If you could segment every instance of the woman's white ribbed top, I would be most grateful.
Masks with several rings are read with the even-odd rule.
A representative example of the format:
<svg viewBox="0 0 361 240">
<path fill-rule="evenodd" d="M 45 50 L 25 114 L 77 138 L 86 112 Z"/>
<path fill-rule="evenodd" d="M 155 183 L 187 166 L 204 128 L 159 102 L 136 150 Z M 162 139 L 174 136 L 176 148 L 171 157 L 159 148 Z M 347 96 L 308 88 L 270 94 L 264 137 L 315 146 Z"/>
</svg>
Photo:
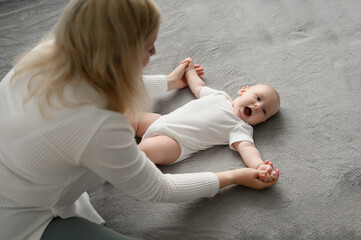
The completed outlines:
<svg viewBox="0 0 361 240">
<path fill-rule="evenodd" d="M 163 174 L 139 149 L 134 139 L 134 131 L 128 122 L 121 114 L 103 109 L 99 96 L 88 87 L 84 86 L 80 89 L 73 89 L 71 85 L 65 91 L 67 98 L 80 98 L 89 102 L 89 104 L 75 107 L 47 108 L 45 112 L 51 117 L 46 120 L 42 117 L 34 100 L 29 101 L 25 106 L 22 101 L 26 93 L 26 87 L 29 76 L 23 75 L 19 83 L 11 85 L 10 80 L 13 73 L 13 69 L 0 83 L 0 239 L 40 239 L 42 233 L 53 217 L 58 216 L 65 218 L 75 216 L 86 218 L 97 223 L 104 222 L 91 205 L 86 191 L 101 179 L 108 181 L 125 193 L 143 200 L 171 202 L 179 202 L 191 200 L 202 197 L 214 196 L 218 192 L 219 184 L 218 179 L 214 173 L 171 174 Z M 155 96 L 165 93 L 167 89 L 165 75 L 143 77 L 150 95 Z"/>
</svg>

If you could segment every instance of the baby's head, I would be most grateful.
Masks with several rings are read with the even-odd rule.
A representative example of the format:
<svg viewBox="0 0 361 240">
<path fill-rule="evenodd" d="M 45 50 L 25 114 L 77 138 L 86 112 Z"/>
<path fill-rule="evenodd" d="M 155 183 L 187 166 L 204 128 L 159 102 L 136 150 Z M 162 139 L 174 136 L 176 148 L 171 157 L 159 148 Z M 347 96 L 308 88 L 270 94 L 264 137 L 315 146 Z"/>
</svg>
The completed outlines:
<svg viewBox="0 0 361 240">
<path fill-rule="evenodd" d="M 280 97 L 277 91 L 272 87 L 268 85 L 264 84 L 257 84 L 251 87 L 245 86 L 238 91 L 239 95 L 233 102 L 233 106 L 234 112 L 237 116 L 249 124 L 254 126 L 262 122 L 264 122 L 278 112 L 280 105 Z"/>
</svg>

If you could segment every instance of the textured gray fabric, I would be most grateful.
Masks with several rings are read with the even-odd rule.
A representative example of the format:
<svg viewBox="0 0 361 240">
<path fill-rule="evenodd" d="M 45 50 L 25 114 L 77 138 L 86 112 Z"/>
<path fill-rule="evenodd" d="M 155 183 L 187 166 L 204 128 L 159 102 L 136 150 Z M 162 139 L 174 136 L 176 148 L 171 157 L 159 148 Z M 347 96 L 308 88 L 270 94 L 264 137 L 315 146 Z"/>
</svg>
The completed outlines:
<svg viewBox="0 0 361 240">
<path fill-rule="evenodd" d="M 91 199 L 95 207 L 104 218 L 107 226 L 135 239 L 346 239 L 356 239 L 361 237 L 361 156 L 360 152 L 361 140 L 361 93 L 361 0 L 324 0 L 306 1 L 294 0 L 266 1 L 262 0 L 230 1 L 209 0 L 205 1 L 179 1 L 155 0 L 164 15 L 156 45 L 158 54 L 153 57 L 145 72 L 149 74 L 169 73 L 183 59 L 189 56 L 204 67 L 206 74 L 204 79 L 208 86 L 224 90 L 234 97 L 241 86 L 264 83 L 274 86 L 281 94 L 281 108 L 279 114 L 255 128 L 255 141 L 264 158 L 271 160 L 281 173 L 279 183 L 274 187 L 260 191 L 256 191 L 241 187 L 230 187 L 220 192 L 216 197 L 178 204 L 143 202 L 126 196 L 107 183 L 101 183 L 90 190 Z M 2 79 L 11 67 L 11 62 L 16 55 L 32 46 L 46 33 L 50 31 L 66 3 L 60 0 L 49 1 L 1 0 L 0 5 L 0 70 Z M 179 173 L 205 171 L 221 171 L 245 166 L 240 157 L 226 146 L 219 146 L 199 153 L 180 163 L 160 168 L 164 173 Z M 155 102 L 154 110 L 164 115 L 194 98 L 187 88 L 172 92 Z"/>
</svg>

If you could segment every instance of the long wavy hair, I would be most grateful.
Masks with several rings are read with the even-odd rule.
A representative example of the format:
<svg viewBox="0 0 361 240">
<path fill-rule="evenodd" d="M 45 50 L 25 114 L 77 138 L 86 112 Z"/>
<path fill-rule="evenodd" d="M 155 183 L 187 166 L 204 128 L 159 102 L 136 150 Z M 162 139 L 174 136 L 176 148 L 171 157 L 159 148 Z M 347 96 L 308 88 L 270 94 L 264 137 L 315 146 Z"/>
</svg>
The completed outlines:
<svg viewBox="0 0 361 240">
<path fill-rule="evenodd" d="M 65 9 L 55 27 L 55 33 L 49 42 L 49 38 L 41 42 L 42 46 L 22 55 L 15 65 L 13 79 L 25 72 L 31 72 L 31 77 L 28 83 L 28 96 L 24 98 L 24 103 L 28 102 L 31 98 L 35 98 L 42 114 L 44 103 L 52 106 L 51 97 L 55 96 L 64 106 L 73 105 L 64 96 L 64 89 L 69 83 L 77 81 L 77 83 L 84 82 L 91 86 L 105 101 L 105 109 L 124 113 L 128 111 L 135 112 L 143 110 L 148 98 L 141 76 L 143 67 L 142 62 L 144 42 L 155 33 L 159 26 L 161 16 L 158 9 L 152 0 L 72 0 Z"/>
</svg>

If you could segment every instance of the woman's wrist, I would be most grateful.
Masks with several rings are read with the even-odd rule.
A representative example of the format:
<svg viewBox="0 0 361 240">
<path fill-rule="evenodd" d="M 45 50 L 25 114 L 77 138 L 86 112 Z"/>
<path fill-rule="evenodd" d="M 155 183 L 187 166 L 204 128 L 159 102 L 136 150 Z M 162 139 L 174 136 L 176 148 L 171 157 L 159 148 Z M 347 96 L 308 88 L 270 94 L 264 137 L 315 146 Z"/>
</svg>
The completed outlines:
<svg viewBox="0 0 361 240">
<path fill-rule="evenodd" d="M 229 185 L 231 185 L 235 183 L 235 175 L 234 171 L 236 170 L 228 170 L 230 171 L 226 171 L 215 173 L 218 178 L 219 182 L 219 189 L 220 189 Z"/>
<path fill-rule="evenodd" d="M 169 73 L 169 75 L 165 75 L 167 83 L 167 90 L 169 91 L 174 89 L 175 87 L 175 81 L 173 81 L 172 77 L 170 75 Z"/>
</svg>

